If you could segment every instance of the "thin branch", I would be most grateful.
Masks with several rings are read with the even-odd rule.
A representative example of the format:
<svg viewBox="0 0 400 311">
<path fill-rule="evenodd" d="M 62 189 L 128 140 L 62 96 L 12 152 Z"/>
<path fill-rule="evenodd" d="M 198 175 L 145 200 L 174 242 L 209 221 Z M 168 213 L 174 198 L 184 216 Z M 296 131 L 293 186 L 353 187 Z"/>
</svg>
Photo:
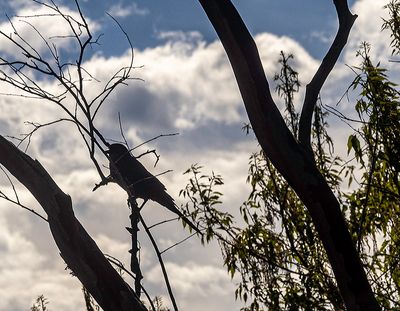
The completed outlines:
<svg viewBox="0 0 400 311">
<path fill-rule="evenodd" d="M 33 209 L 26 206 L 22 204 L 20 200 L 14 184 L 6 170 L 4 169 L 2 165 L 0 165 L 0 169 L 2 170 L 9 182 L 13 190 L 14 195 L 16 199 L 13 199 L 8 196 L 2 191 L 0 189 L 0 198 L 2 198 L 9 202 L 10 202 L 32 213 L 47 222 L 49 221 L 43 216 L 39 213 L 37 212 Z"/>
<path fill-rule="evenodd" d="M 140 220 L 152 244 L 158 258 L 163 275 L 169 295 L 170 298 L 175 311 L 178 311 L 178 308 L 172 290 L 169 280 L 167 272 L 160 252 L 157 244 L 151 232 L 147 226 L 142 216 L 140 214 Z"/>
<path fill-rule="evenodd" d="M 148 227 L 149 229 L 150 231 L 151 229 L 163 224 L 178 220 L 179 218 L 180 217 L 176 217 L 169 219 L 160 221 Z"/>
<path fill-rule="evenodd" d="M 147 140 L 140 144 L 136 146 L 132 149 L 129 151 L 132 151 L 150 142 L 158 139 L 162 137 L 167 137 L 179 135 L 179 133 L 171 133 L 169 134 L 161 134 L 148 140 Z"/>
<path fill-rule="evenodd" d="M 16 199 L 15 202 L 18 204 L 20 204 L 20 201 L 14 184 L 6 170 L 0 165 L 0 169 L 2 170 L 9 182 L 12 187 L 14 195 Z M 1 196 L 6 197 L 4 193 L 1 194 L 3 195 Z"/>
<path fill-rule="evenodd" d="M 131 248 L 129 252 L 131 255 L 131 270 L 136 276 L 135 280 L 134 278 L 135 291 L 138 297 L 140 297 L 141 287 L 141 282 L 143 277 L 140 266 L 139 259 L 140 250 L 139 246 L 138 237 L 138 230 L 139 232 L 138 226 L 140 218 L 140 210 L 137 204 L 135 196 L 130 196 L 128 200 L 128 204 L 131 210 L 130 218 L 131 226 L 129 229 L 127 229 L 131 236 Z M 146 202 L 144 200 L 142 207 Z"/>
<path fill-rule="evenodd" d="M 135 68 L 133 65 L 134 57 L 134 52 L 132 43 L 129 36 L 121 25 L 111 14 L 107 13 L 107 14 L 117 25 L 124 35 L 129 45 L 131 54 L 130 61 L 129 65 L 125 67 L 120 68 L 111 78 L 107 83 L 103 91 L 95 97 L 89 105 L 91 106 L 96 101 L 101 98 L 95 110 L 92 119 L 93 121 L 95 117 L 100 108 L 104 103 L 107 98 L 110 94 L 118 85 L 123 84 L 125 80 L 129 79 L 131 70 Z M 123 76 L 120 77 L 118 76 L 121 71 Z M 112 81 L 117 78 L 117 82 L 112 82 Z"/>
<path fill-rule="evenodd" d="M 28 207 L 23 204 L 18 200 L 14 200 L 9 197 L 6 195 L 1 191 L 0 192 L 0 198 L 1 198 L 22 208 L 32 213 L 40 218 L 45 221 L 48 222 L 48 219 L 33 209 Z"/>
<path fill-rule="evenodd" d="M 135 157 L 137 159 L 138 159 L 148 154 L 154 154 L 154 155 L 156 158 L 156 160 L 154 164 L 154 168 L 158 164 L 160 157 L 159 153 L 158 155 L 155 149 L 152 150 L 148 150 L 145 152 Z M 167 173 L 172 171 L 173 170 L 168 170 L 163 173 L 163 174 Z"/>
<path fill-rule="evenodd" d="M 42 124 L 29 121 L 27 121 L 23 122 L 27 125 L 32 125 L 33 129 L 29 132 L 28 133 L 20 134 L 23 138 L 19 138 L 14 136 L 7 136 L 18 141 L 18 147 L 27 139 L 28 141 L 24 151 L 26 152 L 31 142 L 31 139 L 34 133 L 40 129 L 40 128 L 48 126 L 61 122 L 65 121 L 66 122 L 71 122 L 75 123 L 74 120 L 69 119 L 65 118 L 61 118 L 50 122 L 44 123 Z"/>
<path fill-rule="evenodd" d="M 119 111 L 118 113 L 118 120 L 120 131 L 120 133 L 125 143 L 125 144 L 128 148 L 129 150 L 129 145 L 124 134 L 124 133 L 121 120 L 120 113 Z"/>
<path fill-rule="evenodd" d="M 179 241 L 168 247 L 159 253 L 162 255 L 164 253 L 165 253 L 171 249 L 185 242 L 194 236 L 197 235 L 197 232 L 195 232 L 189 235 L 189 236 L 185 238 L 180 241 Z"/>
</svg>

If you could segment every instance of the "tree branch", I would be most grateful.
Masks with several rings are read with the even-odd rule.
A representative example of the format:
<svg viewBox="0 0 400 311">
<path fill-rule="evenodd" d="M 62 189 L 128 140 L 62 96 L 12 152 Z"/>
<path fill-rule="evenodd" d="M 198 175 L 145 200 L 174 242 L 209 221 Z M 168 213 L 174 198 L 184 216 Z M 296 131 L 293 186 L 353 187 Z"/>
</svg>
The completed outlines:
<svg viewBox="0 0 400 311">
<path fill-rule="evenodd" d="M 348 5 L 346 0 L 334 0 L 339 22 L 339 27 L 335 38 L 331 46 L 314 76 L 306 88 L 305 98 L 299 124 L 299 140 L 301 145 L 312 154 L 311 141 L 311 125 L 313 112 L 321 89 L 331 71 L 334 67 L 339 57 L 341 52 L 345 46 L 351 29 L 358 15 L 353 15 L 349 10 Z"/>
<path fill-rule="evenodd" d="M 294 139 L 273 101 L 255 43 L 239 14 L 230 0 L 199 0 L 199 1 L 220 38 L 231 64 L 254 132 L 263 150 L 267 156 L 297 194 L 309 211 L 317 231 L 326 251 L 338 284 L 339 290 L 348 311 L 363 310 L 374 311 L 380 309 L 373 293 L 341 212 L 339 203 L 323 176 L 318 170 L 309 152 Z M 335 1 L 340 11 L 347 7 L 347 2 L 343 1 Z"/>
<path fill-rule="evenodd" d="M 31 192 L 47 214 L 50 228 L 54 239 L 60 251 L 61 256 L 68 266 L 105 311 L 136 310 L 145 311 L 146 309 L 131 289 L 113 268 L 96 244 L 76 218 L 73 212 L 71 198 L 61 190 L 47 172 L 38 161 L 31 158 L 0 135 L 0 163 Z"/>
<path fill-rule="evenodd" d="M 160 264 L 160 268 L 161 268 L 166 285 L 168 292 L 170 298 L 173 305 L 174 311 L 178 311 L 178 307 L 174 296 L 172 290 L 168 275 L 164 263 L 161 252 L 160 252 L 157 244 L 153 236 L 145 222 L 141 215 L 139 214 L 141 224 L 142 224 L 152 244 L 155 251 Z"/>
</svg>

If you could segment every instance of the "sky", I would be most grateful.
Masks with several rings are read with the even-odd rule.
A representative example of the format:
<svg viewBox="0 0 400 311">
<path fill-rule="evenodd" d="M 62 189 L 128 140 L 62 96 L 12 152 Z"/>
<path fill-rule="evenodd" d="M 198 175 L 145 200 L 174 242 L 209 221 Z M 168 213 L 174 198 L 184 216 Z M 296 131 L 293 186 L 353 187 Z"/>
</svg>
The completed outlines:
<svg viewBox="0 0 400 311">
<path fill-rule="evenodd" d="M 177 0 L 161 1 L 124 1 L 82 0 L 80 4 L 95 37 L 100 36 L 99 43 L 90 47 L 82 65 L 96 80 L 87 83 L 86 96 L 93 99 L 117 69 L 130 64 L 129 44 L 115 21 L 105 13 L 112 15 L 130 38 L 134 49 L 134 68 L 129 85 L 118 88 L 99 111 L 96 125 L 108 140 L 121 140 L 118 113 L 126 138 L 132 147 L 161 134 L 180 133 L 176 136 L 157 139 L 136 150 L 136 154 L 155 148 L 161 156 L 156 168 L 151 154 L 142 158 L 142 162 L 155 174 L 169 170 L 173 171 L 159 177 L 178 204 L 186 202 L 177 194 L 188 183 L 188 176 L 181 174 L 194 163 L 202 164 L 205 173 L 214 172 L 223 176 L 225 183 L 221 190 L 224 194 L 221 209 L 237 215 L 239 207 L 249 194 L 249 187 L 245 184 L 249 155 L 258 149 L 253 135 L 246 136 L 241 127 L 248 121 L 233 74 L 223 49 L 198 2 Z M 37 296 L 43 294 L 49 301 L 50 310 L 85 310 L 79 282 L 67 272 L 46 223 L 32 214 L 0 199 L 0 311 L 28 310 Z M 89 158 L 83 142 L 75 128 L 63 122 L 39 129 L 33 136 L 27 152 L 42 163 L 62 189 L 72 197 L 75 214 L 104 252 L 118 258 L 129 266 L 129 237 L 125 229 L 129 220 L 125 193 L 114 184 L 91 191 L 100 178 Z M 279 70 L 279 51 L 295 54 L 292 66 L 298 71 L 302 88 L 296 98 L 296 107 L 300 109 L 305 86 L 312 77 L 335 34 L 337 23 L 333 1 L 249 0 L 234 2 L 254 37 L 272 90 L 274 86 L 270 78 Z M 239 310 L 243 304 L 234 300 L 235 279 L 231 280 L 223 264 L 218 246 L 214 243 L 204 246 L 195 237 L 165 253 L 164 259 L 180 310 L 209 310 Z M 381 17 L 385 16 L 383 0 L 349 1 L 352 12 L 359 15 L 351 32 L 347 46 L 321 92 L 325 104 L 336 105 L 354 76 L 349 66 L 360 64 L 355 52 L 363 40 L 372 43 L 372 59 L 388 67 L 396 66 L 389 62 L 388 34 L 381 31 Z M 0 82 L 0 134 L 18 137 L 32 128 L 24 122 L 46 123 L 66 116 L 59 108 L 49 103 L 8 95 L 16 91 Z M 46 53 L 46 46 L 20 17 L 44 13 L 43 8 L 28 0 L 8 1 L 0 0 L 0 29 L 7 33 L 12 32 L 7 17 L 36 50 Z M 151 295 L 163 296 L 165 304 L 169 304 L 156 257 L 145 236 L 141 230 L 141 262 L 145 286 Z M 165 248 L 186 237 L 189 233 L 177 221 L 155 228 L 154 233 L 161 248 Z M 56 18 L 29 19 L 46 38 L 65 35 L 66 25 Z M 351 130 L 331 116 L 329 132 L 335 140 L 337 152 L 346 156 L 346 139 Z M 143 214 L 149 224 L 174 216 L 152 202 L 144 207 Z M 66 36 L 55 40 L 62 57 L 75 59 L 77 50 L 73 41 Z M 18 195 L 24 204 L 41 212 L 41 208 L 24 188 L 17 185 Z M 15 58 L 22 57 L 4 38 L 0 38 L 0 56 Z M 32 75 L 43 87 L 54 92 L 60 91 L 60 85 L 39 75 Z M 73 0 L 55 1 L 66 14 L 76 14 Z M 344 114 L 351 115 L 354 102 L 348 100 L 337 106 Z M 12 194 L 12 188 L 3 174 L 0 178 L 0 191 Z M 100 163 L 107 167 L 107 161 L 100 157 Z M 274 95 L 280 110 L 282 102 Z"/>
</svg>

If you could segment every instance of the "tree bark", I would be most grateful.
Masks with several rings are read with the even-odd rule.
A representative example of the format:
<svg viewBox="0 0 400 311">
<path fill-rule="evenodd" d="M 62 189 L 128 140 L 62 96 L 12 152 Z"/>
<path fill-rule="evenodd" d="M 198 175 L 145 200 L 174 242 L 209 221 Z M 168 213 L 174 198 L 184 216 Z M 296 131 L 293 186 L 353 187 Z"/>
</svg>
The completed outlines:
<svg viewBox="0 0 400 311">
<path fill-rule="evenodd" d="M 134 310 L 145 311 L 146 309 L 130 287 L 113 268 L 90 236 L 76 218 L 73 212 L 71 198 L 61 190 L 39 162 L 31 158 L 0 135 L 0 163 L 30 191 L 43 208 L 48 217 L 48 221 L 52 235 L 60 251 L 61 256 L 67 265 L 90 293 L 104 311 L 130 311 Z"/>
<path fill-rule="evenodd" d="M 223 45 L 231 64 L 254 132 L 264 152 L 300 198 L 309 211 L 317 231 L 326 251 L 334 273 L 341 295 L 348 311 L 365 311 L 380 310 L 379 306 L 375 298 L 341 212 L 339 203 L 332 191 L 315 165 L 313 157 L 306 143 L 303 145 L 297 142 L 287 127 L 272 98 L 255 43 L 239 14 L 230 0 L 198 0 L 215 29 Z M 346 41 L 355 16 L 343 11 L 347 8 L 347 1 L 334 1 L 338 11 L 345 12 L 340 17 L 340 21 L 344 21 L 349 24 L 339 29 L 339 38 L 335 43 L 342 44 L 334 48 L 335 51 L 324 60 L 331 68 L 325 66 L 317 74 L 314 83 L 320 88 L 333 67 L 340 52 Z M 309 138 L 310 132 L 306 123 L 311 121 L 309 109 L 313 104 L 311 96 L 307 96 L 306 112 L 307 118 L 303 117 L 303 123 L 305 143 Z"/>
</svg>

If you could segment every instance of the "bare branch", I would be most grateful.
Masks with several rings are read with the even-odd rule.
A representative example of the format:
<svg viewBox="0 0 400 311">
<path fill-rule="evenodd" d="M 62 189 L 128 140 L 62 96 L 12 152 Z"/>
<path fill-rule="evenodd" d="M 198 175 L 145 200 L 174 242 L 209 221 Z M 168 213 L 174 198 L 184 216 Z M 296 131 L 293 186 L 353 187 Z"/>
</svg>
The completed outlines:
<svg viewBox="0 0 400 311">
<path fill-rule="evenodd" d="M 159 253 L 161 254 L 165 253 L 171 249 L 185 242 L 194 236 L 198 234 L 195 232 L 189 235 L 189 236 L 185 238 L 180 241 L 179 241 L 168 247 Z"/>
<path fill-rule="evenodd" d="M 163 275 L 167 288 L 169 296 L 173 305 L 175 311 L 178 311 L 178 308 L 172 290 L 169 280 L 168 276 L 161 253 L 158 248 L 158 246 L 151 232 L 147 226 L 142 216 L 139 213 L 140 219 L 140 221 L 144 228 L 152 244 L 158 258 Z"/>
<path fill-rule="evenodd" d="M 14 183 L 5 169 L 0 164 L 0 169 L 2 170 L 9 182 L 12 188 L 14 195 L 15 199 L 11 198 L 2 191 L 0 189 L 0 198 L 2 198 L 9 202 L 14 204 L 32 213 L 47 222 L 48 220 L 43 216 L 39 213 L 37 212 L 33 209 L 28 207 L 21 203 L 17 192 Z"/>
<path fill-rule="evenodd" d="M 17 200 L 15 200 L 11 198 L 6 195 L 1 191 L 0 192 L 0 198 L 1 198 L 22 208 L 28 211 L 37 216 L 43 220 L 47 222 L 49 221 L 42 215 L 33 209 L 26 206 Z"/>
<path fill-rule="evenodd" d="M 122 125 L 120 114 L 120 112 L 118 112 L 118 120 L 120 131 L 121 136 L 123 139 L 125 143 L 129 150 L 129 145 L 126 139 Z"/>
<path fill-rule="evenodd" d="M 301 145 L 312 155 L 311 142 L 311 125 L 313 112 L 321 89 L 331 71 L 335 65 L 339 57 L 341 52 L 345 46 L 351 29 L 358 15 L 353 15 L 349 10 L 348 5 L 346 0 L 334 0 L 334 2 L 338 16 L 339 26 L 336 36 L 331 46 L 314 76 L 306 88 L 306 92 L 302 111 L 299 123 L 299 140 Z"/>
<path fill-rule="evenodd" d="M 154 228 L 165 223 L 173 222 L 174 221 L 179 220 L 180 217 L 176 217 L 172 218 L 160 221 L 148 227 L 151 231 L 152 228 Z"/>
<path fill-rule="evenodd" d="M 39 18 L 44 16 L 53 17 L 61 17 L 68 24 L 67 29 L 72 32 L 72 36 L 64 36 L 75 40 L 80 47 L 75 64 L 63 63 L 60 58 L 56 44 L 49 42 L 34 24 L 27 20 L 20 21 L 26 24 L 41 38 L 50 54 L 50 60 L 45 59 L 35 47 L 19 34 L 10 18 L 9 22 L 14 32 L 14 37 L 0 30 L 0 35 L 14 45 L 23 56 L 23 60 L 8 60 L 0 57 L 0 65 L 9 69 L 0 71 L 0 80 L 28 94 L 50 101 L 60 107 L 77 126 L 78 131 L 86 144 L 90 157 L 102 179 L 105 177 L 95 155 L 97 147 L 104 153 L 101 143 L 107 146 L 108 143 L 93 123 L 97 110 L 93 114 L 89 103 L 84 94 L 84 87 L 85 75 L 91 79 L 95 79 L 82 65 L 87 47 L 98 40 L 92 41 L 92 36 L 87 22 L 77 1 L 75 3 L 79 18 L 75 18 L 70 15 L 63 13 L 53 0 L 48 3 L 37 0 L 32 1 L 49 9 L 55 13 L 24 16 L 20 18 Z M 62 89 L 61 94 L 52 94 L 40 86 L 29 74 L 33 71 L 57 81 Z M 118 81 L 129 79 L 129 73 L 133 66 L 133 52 L 130 65 L 119 70 L 123 75 L 112 88 L 106 89 L 107 95 L 102 97 L 102 103 L 119 83 Z M 69 96 L 73 97 L 74 104 L 72 109 L 62 101 Z M 71 72 L 71 67 L 77 76 L 74 82 Z M 132 46 L 128 37 L 128 43 Z M 100 97 L 105 93 L 101 92 Z M 10 70 L 13 74 L 8 74 Z"/>
<path fill-rule="evenodd" d="M 144 142 L 138 145 L 136 145 L 133 149 L 129 150 L 132 151 L 150 142 L 158 139 L 162 137 L 167 137 L 179 135 L 179 133 L 173 133 L 169 134 L 161 134 L 148 140 L 147 140 Z"/>
<path fill-rule="evenodd" d="M 131 54 L 130 61 L 129 65 L 125 67 L 120 68 L 109 80 L 106 84 L 103 91 L 96 96 L 88 106 L 92 106 L 98 99 L 99 101 L 95 110 L 93 114 L 92 121 L 93 121 L 97 113 L 108 97 L 116 87 L 120 85 L 124 85 L 126 80 L 130 79 L 130 74 L 132 69 L 139 68 L 133 66 L 134 56 L 134 52 L 132 43 L 128 35 L 119 22 L 111 15 L 108 13 L 106 14 L 116 23 L 119 28 L 123 33 L 129 45 Z"/>
<path fill-rule="evenodd" d="M 13 136 L 6 136 L 15 140 L 19 141 L 17 146 L 19 147 L 25 140 L 28 140 L 27 144 L 24 151 L 26 152 L 30 145 L 32 136 L 35 132 L 39 130 L 40 128 L 45 127 L 61 122 L 65 121 L 66 122 L 74 122 L 73 120 L 64 118 L 62 118 L 50 122 L 44 123 L 42 124 L 29 121 L 24 122 L 25 124 L 33 126 L 33 128 L 30 132 L 22 134 L 21 133 L 22 138 L 20 138 Z"/>
</svg>

